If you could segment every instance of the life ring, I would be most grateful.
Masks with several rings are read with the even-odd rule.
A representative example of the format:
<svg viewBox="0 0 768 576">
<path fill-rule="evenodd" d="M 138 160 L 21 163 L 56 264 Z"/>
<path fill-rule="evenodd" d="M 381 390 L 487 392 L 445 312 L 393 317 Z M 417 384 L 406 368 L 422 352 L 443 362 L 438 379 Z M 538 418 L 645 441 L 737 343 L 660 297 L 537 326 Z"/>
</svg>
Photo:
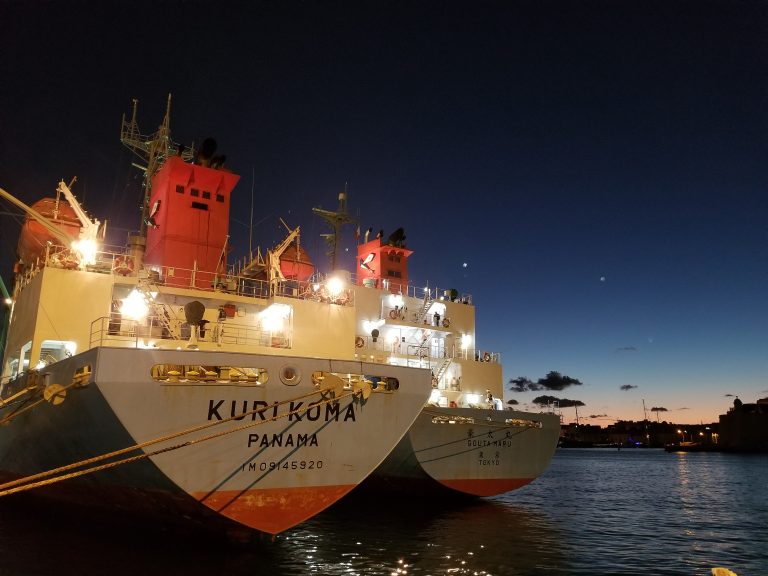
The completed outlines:
<svg viewBox="0 0 768 576">
<path fill-rule="evenodd" d="M 490 354 L 487 352 L 485 352 L 483 357 L 483 361 L 486 362 L 490 362 L 491 358 Z"/>
<path fill-rule="evenodd" d="M 447 327 L 446 328 L 450 326 L 450 321 L 448 318 L 444 318 L 442 322 L 443 327 Z"/>
<path fill-rule="evenodd" d="M 358 336 L 355 341 L 355 346 L 358 348 L 362 348 L 364 345 L 364 340 L 362 337 Z"/>
<path fill-rule="evenodd" d="M 125 276 L 132 274 L 134 270 L 134 262 L 132 257 L 127 255 L 123 255 L 115 257 L 113 269 L 115 273 Z"/>
<path fill-rule="evenodd" d="M 398 318 L 398 311 L 393 309 L 389 313 L 389 317 L 394 320 Z"/>
</svg>

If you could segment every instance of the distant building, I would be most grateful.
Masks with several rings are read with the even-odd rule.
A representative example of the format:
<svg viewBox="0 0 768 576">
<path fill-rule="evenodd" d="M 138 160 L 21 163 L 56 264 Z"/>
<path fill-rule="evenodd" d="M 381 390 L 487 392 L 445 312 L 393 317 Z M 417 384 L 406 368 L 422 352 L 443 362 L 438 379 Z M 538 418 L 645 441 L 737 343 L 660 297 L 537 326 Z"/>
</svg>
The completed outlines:
<svg viewBox="0 0 768 576">
<path fill-rule="evenodd" d="M 756 403 L 744 403 L 736 397 L 733 407 L 725 414 L 719 416 L 720 429 L 720 445 L 723 450 L 739 452 L 768 452 L 768 398 L 759 399 Z"/>
<path fill-rule="evenodd" d="M 603 428 L 595 425 L 577 425 L 573 423 L 561 426 L 561 447 L 655 447 L 660 448 L 670 444 L 677 444 L 681 442 L 692 442 L 708 445 L 719 444 L 719 427 L 717 423 L 703 424 L 678 424 L 646 420 L 644 421 L 618 421 Z"/>
</svg>

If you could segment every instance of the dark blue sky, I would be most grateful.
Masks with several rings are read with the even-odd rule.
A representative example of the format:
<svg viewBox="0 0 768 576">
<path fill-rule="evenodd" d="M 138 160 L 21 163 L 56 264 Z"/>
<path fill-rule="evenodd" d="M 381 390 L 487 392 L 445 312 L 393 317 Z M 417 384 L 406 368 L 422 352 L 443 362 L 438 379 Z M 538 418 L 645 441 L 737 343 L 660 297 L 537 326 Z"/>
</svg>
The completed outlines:
<svg viewBox="0 0 768 576">
<path fill-rule="evenodd" d="M 714 419 L 737 393 L 747 402 L 768 394 L 768 175 L 764 166 L 768 150 L 768 3 L 729 1 L 331 2 L 28 2 L 0 0 L 0 78 L 0 186 L 28 202 L 52 193 L 59 179 L 79 176 L 75 192 L 99 218 L 109 218 L 118 243 L 138 221 L 139 175 L 119 141 L 120 117 L 138 97 L 141 130 L 153 132 L 161 120 L 167 93 L 173 93 L 172 131 L 176 140 L 189 144 L 214 135 L 229 167 L 241 175 L 232 230 L 236 256 L 247 248 L 251 187 L 255 197 L 254 243 L 267 247 L 280 239 L 279 217 L 302 228 L 304 241 L 322 267 L 321 223 L 311 217 L 311 206 L 335 207 L 337 193 L 348 181 L 350 209 L 367 228 L 406 228 L 413 280 L 472 293 L 478 308 L 478 346 L 502 352 L 506 379 L 525 376 L 535 380 L 556 369 L 585 383 L 559 395 L 587 403 L 581 415 L 607 415 L 595 421 L 642 417 L 642 404 L 668 408 L 667 419 L 680 422 Z M 0 218 L 0 257 L 5 264 L 13 258 L 18 228 L 12 217 Z M 524 405 L 534 393 L 514 395 Z"/>
</svg>

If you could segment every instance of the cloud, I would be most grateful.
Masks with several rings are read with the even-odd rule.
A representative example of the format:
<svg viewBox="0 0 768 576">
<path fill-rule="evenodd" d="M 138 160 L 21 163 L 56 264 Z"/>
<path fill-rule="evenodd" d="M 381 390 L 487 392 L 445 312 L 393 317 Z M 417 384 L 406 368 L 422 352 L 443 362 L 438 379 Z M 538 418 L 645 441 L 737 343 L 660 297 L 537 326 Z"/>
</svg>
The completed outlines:
<svg viewBox="0 0 768 576">
<path fill-rule="evenodd" d="M 593 414 L 594 415 L 589 415 L 590 420 L 591 419 L 605 418 L 608 416 L 605 414 L 599 414 L 595 415 Z"/>
<path fill-rule="evenodd" d="M 653 412 L 667 412 L 668 410 L 667 408 L 663 407 L 652 407 L 651 410 Z"/>
<path fill-rule="evenodd" d="M 625 384 L 620 387 L 620 390 L 625 391 L 626 391 L 637 388 L 638 387 L 637 385 L 633 385 Z"/>
<path fill-rule="evenodd" d="M 520 393 L 530 391 L 542 391 L 546 390 L 561 391 L 571 386 L 582 385 L 579 380 L 560 373 L 556 371 L 552 371 L 547 374 L 545 378 L 541 378 L 534 382 L 526 377 L 519 377 L 509 381 L 510 387 L 510 391 Z"/>
<path fill-rule="evenodd" d="M 680 408 L 675 409 L 677 410 L 688 410 L 691 408 L 687 407 L 682 407 Z"/>
<path fill-rule="evenodd" d="M 541 391 L 548 390 L 561 391 L 571 386 L 582 385 L 579 380 L 560 373 L 556 371 L 551 371 L 544 378 L 540 378 L 535 382 L 526 377 L 519 377 L 509 381 L 511 392 Z"/>
<path fill-rule="evenodd" d="M 731 393 L 728 393 L 724 394 L 724 397 L 734 397 L 735 395 Z"/>
<path fill-rule="evenodd" d="M 585 406 L 585 403 L 579 400 L 573 400 L 565 398 L 559 398 L 552 396 L 545 395 L 537 397 L 532 400 L 532 403 L 541 406 L 546 406 L 552 404 L 557 404 L 561 408 L 581 406 Z"/>
<path fill-rule="evenodd" d="M 519 377 L 509 381 L 510 387 L 511 392 L 524 392 L 530 390 L 532 385 L 534 385 L 532 381 L 526 377 Z"/>
<path fill-rule="evenodd" d="M 620 352 L 637 352 L 638 348 L 634 346 L 623 346 L 625 347 L 620 347 L 616 348 L 615 352 L 619 353 Z"/>
<path fill-rule="evenodd" d="M 546 377 L 537 381 L 537 385 L 543 387 L 539 389 L 561 391 L 571 386 L 578 385 L 583 385 L 578 379 L 572 378 L 566 375 L 563 375 L 556 371 L 552 371 L 548 373 Z"/>
</svg>

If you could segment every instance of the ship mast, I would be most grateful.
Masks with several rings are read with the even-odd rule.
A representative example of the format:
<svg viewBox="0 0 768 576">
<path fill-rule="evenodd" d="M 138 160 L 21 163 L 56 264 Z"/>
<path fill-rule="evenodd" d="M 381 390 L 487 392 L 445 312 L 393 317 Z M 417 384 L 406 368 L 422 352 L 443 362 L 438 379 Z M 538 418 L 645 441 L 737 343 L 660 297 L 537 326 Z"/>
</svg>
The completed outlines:
<svg viewBox="0 0 768 576">
<path fill-rule="evenodd" d="M 336 270 L 336 265 L 338 246 L 342 226 L 346 224 L 351 224 L 358 221 L 347 214 L 347 187 L 345 182 L 345 187 L 343 191 L 338 194 L 339 204 L 337 211 L 330 211 L 317 208 L 312 208 L 313 212 L 325 220 L 332 228 L 333 232 L 329 234 L 321 234 L 330 248 L 326 254 L 331 257 L 331 270 Z"/>
<path fill-rule="evenodd" d="M 644 419 L 646 446 L 650 445 L 649 422 L 647 416 L 646 406 L 645 403 L 644 399 L 642 399 L 644 415 Z"/>
<path fill-rule="evenodd" d="M 131 164 L 144 172 L 143 188 L 144 192 L 141 207 L 140 236 L 145 237 L 148 218 L 149 203 L 151 196 L 151 179 L 169 156 L 179 155 L 186 161 L 191 161 L 194 156 L 194 148 L 188 150 L 171 141 L 170 126 L 171 94 L 169 94 L 164 118 L 156 133 L 149 136 L 143 136 L 140 132 L 137 122 L 137 115 L 138 99 L 132 99 L 133 107 L 131 121 L 126 121 L 124 114 L 122 120 L 120 141 L 145 163 L 143 165 L 135 163 Z"/>
</svg>

